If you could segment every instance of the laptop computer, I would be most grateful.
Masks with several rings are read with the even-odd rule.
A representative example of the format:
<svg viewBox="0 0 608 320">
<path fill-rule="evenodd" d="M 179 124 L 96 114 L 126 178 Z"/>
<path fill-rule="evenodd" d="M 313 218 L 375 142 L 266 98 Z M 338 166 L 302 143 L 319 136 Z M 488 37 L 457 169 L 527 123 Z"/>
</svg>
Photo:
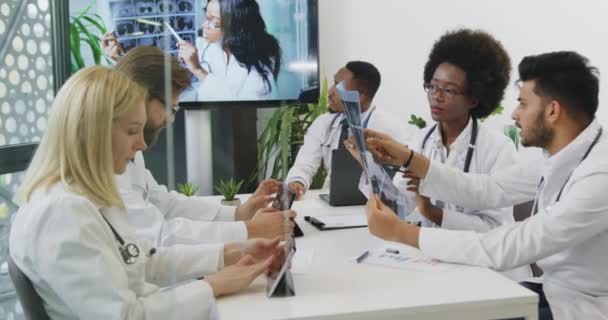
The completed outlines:
<svg viewBox="0 0 608 320">
<path fill-rule="evenodd" d="M 332 150 L 332 159 L 330 175 L 330 179 L 329 194 L 320 194 L 319 197 L 333 206 L 364 205 L 368 200 L 358 189 L 359 180 L 362 173 L 362 169 L 358 162 L 355 160 L 345 148 Z"/>
</svg>

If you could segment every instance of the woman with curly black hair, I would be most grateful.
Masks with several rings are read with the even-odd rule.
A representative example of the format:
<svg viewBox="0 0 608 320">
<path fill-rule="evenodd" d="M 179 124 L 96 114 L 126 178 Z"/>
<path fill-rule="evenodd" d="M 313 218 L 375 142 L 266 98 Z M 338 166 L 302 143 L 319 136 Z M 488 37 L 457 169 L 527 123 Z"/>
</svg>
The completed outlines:
<svg viewBox="0 0 608 320">
<path fill-rule="evenodd" d="M 430 159 L 436 160 L 467 172 L 493 174 L 514 161 L 516 157 L 516 149 L 512 141 L 503 134 L 490 130 L 482 125 L 480 120 L 489 115 L 499 106 L 509 79 L 511 67 L 510 58 L 501 44 L 486 32 L 466 29 L 462 29 L 445 33 L 434 45 L 424 69 L 424 80 L 423 87 L 426 92 L 432 117 L 436 123 L 429 128 L 421 130 L 410 147 Z M 458 230 L 474 230 L 478 232 L 484 232 L 496 227 L 514 222 L 512 207 L 480 211 L 464 208 L 436 199 L 430 199 L 417 194 L 418 178 L 406 174 L 395 176 L 394 183 L 407 194 L 408 206 L 406 212 L 414 212 L 405 219 L 414 222 L 419 222 L 423 225 Z M 507 271 L 507 275 L 516 280 L 523 280 L 531 276 L 528 267 Z"/>
<path fill-rule="evenodd" d="M 180 58 L 185 62 L 187 67 L 199 81 L 197 92 L 199 101 L 246 100 L 263 100 L 271 97 L 272 91 L 281 68 L 282 56 L 281 48 L 277 39 L 267 32 L 265 23 L 260 13 L 260 9 L 256 0 L 209 0 L 206 9 L 206 17 L 196 42 L 196 46 L 183 41 L 178 44 Z"/>
</svg>

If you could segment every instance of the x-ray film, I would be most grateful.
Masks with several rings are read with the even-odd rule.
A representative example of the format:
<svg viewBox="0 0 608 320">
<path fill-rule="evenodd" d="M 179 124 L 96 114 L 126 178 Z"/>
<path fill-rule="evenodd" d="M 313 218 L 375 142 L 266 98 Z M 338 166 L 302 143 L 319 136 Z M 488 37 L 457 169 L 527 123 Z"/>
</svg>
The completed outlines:
<svg viewBox="0 0 608 320">
<path fill-rule="evenodd" d="M 357 147 L 363 168 L 363 174 L 367 183 L 371 184 L 373 192 L 381 199 L 384 204 L 388 206 L 403 219 L 405 216 L 405 198 L 401 196 L 399 190 L 393 183 L 391 177 L 382 166 L 376 163 L 369 152 L 368 153 L 365 146 L 364 129 L 361 124 L 361 115 L 360 96 L 358 92 L 354 90 L 346 90 L 343 80 L 337 86 L 337 91 L 345 108 L 346 117 Z"/>
</svg>

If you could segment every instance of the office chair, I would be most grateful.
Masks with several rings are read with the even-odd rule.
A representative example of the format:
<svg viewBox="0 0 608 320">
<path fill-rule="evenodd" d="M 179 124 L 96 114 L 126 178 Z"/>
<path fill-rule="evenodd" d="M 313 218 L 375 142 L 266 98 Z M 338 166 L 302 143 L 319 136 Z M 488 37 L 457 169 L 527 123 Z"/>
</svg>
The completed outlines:
<svg viewBox="0 0 608 320">
<path fill-rule="evenodd" d="M 9 254 L 8 259 L 8 264 L 10 277 L 16 290 L 17 296 L 23 309 L 26 320 L 50 320 L 50 319 L 44 308 L 42 299 L 35 290 L 32 283 L 29 279 L 15 264 Z"/>
</svg>

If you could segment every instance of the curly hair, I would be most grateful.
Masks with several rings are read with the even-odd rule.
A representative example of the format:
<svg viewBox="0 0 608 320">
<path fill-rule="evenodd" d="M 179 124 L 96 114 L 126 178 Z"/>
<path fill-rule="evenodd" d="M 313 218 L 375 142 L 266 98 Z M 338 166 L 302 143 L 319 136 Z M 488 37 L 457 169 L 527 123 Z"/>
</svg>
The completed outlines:
<svg viewBox="0 0 608 320">
<path fill-rule="evenodd" d="M 430 82 L 437 67 L 444 62 L 455 65 L 462 69 L 466 75 L 466 93 L 478 101 L 478 105 L 471 112 L 474 118 L 483 118 L 488 116 L 496 109 L 503 98 L 505 89 L 509 81 L 511 66 L 510 58 L 501 43 L 485 32 L 479 30 L 462 29 L 445 33 L 434 45 L 424 69 L 424 83 Z"/>
</svg>

